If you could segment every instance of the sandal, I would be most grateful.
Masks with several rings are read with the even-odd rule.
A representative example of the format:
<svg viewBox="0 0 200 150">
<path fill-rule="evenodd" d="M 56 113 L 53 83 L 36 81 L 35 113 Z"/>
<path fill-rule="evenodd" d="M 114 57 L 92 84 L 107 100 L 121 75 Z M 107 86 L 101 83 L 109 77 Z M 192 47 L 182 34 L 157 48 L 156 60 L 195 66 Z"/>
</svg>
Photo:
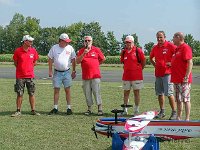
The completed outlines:
<svg viewBox="0 0 200 150">
<path fill-rule="evenodd" d="M 103 111 L 102 110 L 98 110 L 98 116 L 103 116 Z"/>
<path fill-rule="evenodd" d="M 86 110 L 88 111 L 83 114 L 87 115 L 91 115 L 93 113 L 89 110 Z"/>
</svg>

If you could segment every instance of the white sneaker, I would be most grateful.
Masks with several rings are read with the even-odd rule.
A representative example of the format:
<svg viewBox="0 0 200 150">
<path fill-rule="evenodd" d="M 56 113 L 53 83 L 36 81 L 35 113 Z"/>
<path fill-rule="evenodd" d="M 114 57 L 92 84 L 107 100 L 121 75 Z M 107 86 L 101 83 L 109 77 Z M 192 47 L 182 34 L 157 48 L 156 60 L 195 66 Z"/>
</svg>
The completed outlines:
<svg viewBox="0 0 200 150">
<path fill-rule="evenodd" d="M 13 117 L 21 116 L 21 112 L 18 111 L 16 112 L 15 113 L 10 116 Z"/>
<path fill-rule="evenodd" d="M 132 115 L 136 116 L 139 115 L 139 111 L 138 110 L 134 111 L 134 114 Z"/>
<path fill-rule="evenodd" d="M 125 111 L 120 114 L 121 116 L 126 115 L 128 115 L 128 113 L 129 112 Z"/>
</svg>

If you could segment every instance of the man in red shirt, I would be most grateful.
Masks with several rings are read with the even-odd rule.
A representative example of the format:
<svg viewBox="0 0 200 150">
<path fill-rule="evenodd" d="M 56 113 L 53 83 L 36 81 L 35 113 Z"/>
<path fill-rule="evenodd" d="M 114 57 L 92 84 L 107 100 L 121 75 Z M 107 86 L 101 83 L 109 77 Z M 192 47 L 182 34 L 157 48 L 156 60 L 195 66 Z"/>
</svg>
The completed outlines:
<svg viewBox="0 0 200 150">
<path fill-rule="evenodd" d="M 124 98 L 124 113 L 122 114 L 128 114 L 127 109 L 125 106 L 127 106 L 129 98 L 129 96 L 131 88 L 133 88 L 134 98 L 135 102 L 134 115 L 137 115 L 139 112 L 139 105 L 140 99 L 139 90 L 142 89 L 143 85 L 143 74 L 142 69 L 143 71 L 146 61 L 146 59 L 144 54 L 142 50 L 134 45 L 134 40 L 133 36 L 127 36 L 125 39 L 125 48 L 126 49 L 122 50 L 120 59 L 121 61 L 124 65 L 123 69 L 124 69 L 122 80 L 123 80 Z"/>
<path fill-rule="evenodd" d="M 35 85 L 33 81 L 34 75 L 34 67 L 39 57 L 37 52 L 35 48 L 32 47 L 32 45 L 34 38 L 33 38 L 29 35 L 24 35 L 22 41 L 23 43 L 21 47 L 17 48 L 14 52 L 13 58 L 14 62 L 14 64 L 16 67 L 16 78 L 15 91 L 17 94 L 16 104 L 17 106 L 17 110 L 14 114 L 10 115 L 13 117 L 20 116 L 21 114 L 21 108 L 25 85 L 26 85 L 28 92 L 29 96 L 29 100 L 31 107 L 31 114 L 34 115 L 40 115 L 39 113 L 35 112 L 35 95 L 34 97 L 35 89 Z"/>
<path fill-rule="evenodd" d="M 164 117 L 165 117 L 165 107 L 164 105 L 165 101 L 165 97 L 163 96 L 167 96 L 169 100 L 170 105 L 172 110 L 171 116 L 170 116 L 169 120 L 173 120 L 176 119 L 176 105 L 173 94 L 173 85 L 170 81 L 171 75 L 171 62 L 172 56 L 176 47 L 176 46 L 171 43 L 166 41 L 166 37 L 164 31 L 158 31 L 156 35 L 158 43 L 158 44 L 154 46 L 150 54 L 150 60 L 153 65 L 155 68 L 155 77 L 156 75 L 155 90 L 157 96 L 158 94 L 158 99 L 160 107 L 160 111 L 158 115 L 155 117 L 160 119 Z"/>
<path fill-rule="evenodd" d="M 85 36 L 84 39 L 84 47 L 79 50 L 77 56 L 76 62 L 79 64 L 81 63 L 82 72 L 83 88 L 84 93 L 86 98 L 86 102 L 88 107 L 87 113 L 86 111 L 85 115 L 90 115 L 92 112 L 92 108 L 91 108 L 93 104 L 92 94 L 93 94 L 96 101 L 96 103 L 98 106 L 98 115 L 103 115 L 102 106 L 102 101 L 100 93 L 100 80 L 101 76 L 100 69 L 100 64 L 101 64 L 105 61 L 105 57 L 99 48 L 96 47 L 92 45 L 92 37 L 90 36 Z"/>
<path fill-rule="evenodd" d="M 181 120 L 183 106 L 183 102 L 185 106 L 185 112 L 186 116 L 185 120 L 188 121 L 189 121 L 190 117 L 190 111 L 191 107 L 190 100 L 190 95 L 192 79 L 192 68 L 193 64 L 192 57 L 192 51 L 191 47 L 184 42 L 184 34 L 180 32 L 176 32 L 173 37 L 173 41 L 174 43 L 177 47 L 173 56 L 172 61 L 172 67 L 171 82 L 175 83 L 174 84 L 175 92 L 175 96 L 177 104 L 177 120 Z"/>
</svg>

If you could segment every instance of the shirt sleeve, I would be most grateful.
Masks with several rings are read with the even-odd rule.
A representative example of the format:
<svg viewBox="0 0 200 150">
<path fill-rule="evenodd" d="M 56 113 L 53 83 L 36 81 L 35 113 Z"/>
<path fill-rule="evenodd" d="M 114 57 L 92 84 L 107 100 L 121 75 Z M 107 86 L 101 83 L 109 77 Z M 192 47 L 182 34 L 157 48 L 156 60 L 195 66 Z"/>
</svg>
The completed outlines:
<svg viewBox="0 0 200 150">
<path fill-rule="evenodd" d="M 47 56 L 52 59 L 53 59 L 53 46 L 49 51 L 48 55 Z"/>
<path fill-rule="evenodd" d="M 76 54 L 74 49 L 75 48 L 71 47 L 71 60 L 75 58 L 76 58 Z"/>
<path fill-rule="evenodd" d="M 40 58 L 39 57 L 37 50 L 35 48 L 35 57 L 34 61 L 36 61 Z"/>
<path fill-rule="evenodd" d="M 144 53 L 142 49 L 138 48 L 139 54 L 139 56 L 142 62 L 145 58 L 145 57 Z"/>
<path fill-rule="evenodd" d="M 183 56 L 184 60 L 188 60 L 192 59 L 192 51 L 191 47 L 187 46 L 184 48 Z"/>
<path fill-rule="evenodd" d="M 121 54 L 120 55 L 120 62 L 123 63 L 124 62 L 124 58 L 125 50 L 122 50 Z"/>
<path fill-rule="evenodd" d="M 150 58 L 151 60 L 154 56 L 154 49 L 153 47 L 150 53 Z"/>
<path fill-rule="evenodd" d="M 105 57 L 101 50 L 99 48 L 97 49 L 98 53 L 98 60 L 101 61 L 105 58 Z"/>
<path fill-rule="evenodd" d="M 17 61 L 17 50 L 15 50 L 13 56 L 13 60 L 16 61 Z"/>
</svg>

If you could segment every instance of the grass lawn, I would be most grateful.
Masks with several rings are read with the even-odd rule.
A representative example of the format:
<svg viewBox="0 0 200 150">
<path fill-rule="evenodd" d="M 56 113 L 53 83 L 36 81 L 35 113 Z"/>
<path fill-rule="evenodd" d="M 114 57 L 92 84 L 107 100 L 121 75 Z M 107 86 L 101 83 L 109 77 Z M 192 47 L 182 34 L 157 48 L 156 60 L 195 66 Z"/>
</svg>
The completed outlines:
<svg viewBox="0 0 200 150">
<path fill-rule="evenodd" d="M 36 108 L 41 114 L 41 116 L 33 116 L 29 115 L 30 111 L 30 106 L 28 100 L 27 92 L 25 92 L 22 108 L 22 117 L 12 118 L 10 116 L 16 109 L 15 103 L 16 95 L 13 90 L 13 86 L 15 82 L 15 79 L 0 79 L 0 99 L 1 97 L 0 106 L 0 134 L 1 132 L 0 141 L 0 150 L 18 150 L 37 149 L 50 150 L 54 149 L 59 150 L 111 150 L 111 138 L 109 138 L 99 135 L 97 140 L 91 130 L 92 126 L 99 117 L 95 115 L 89 117 L 82 114 L 86 111 L 86 105 L 81 86 L 81 82 L 77 81 L 73 83 L 72 90 L 72 107 L 74 114 L 70 116 L 65 116 L 66 107 L 65 94 L 63 88 L 61 91 L 59 105 L 59 115 L 53 116 L 47 116 L 48 112 L 52 109 L 53 103 L 53 90 L 50 80 L 35 80 L 37 90 L 36 93 Z M 121 86 L 121 82 L 102 82 L 101 84 L 102 96 L 105 115 L 102 117 L 109 117 L 113 116 L 110 111 L 115 108 L 119 108 L 122 103 L 123 95 Z M 154 83 L 147 83 L 142 91 L 141 89 L 141 97 L 140 112 L 151 110 L 158 110 L 158 105 L 157 98 L 154 93 Z M 160 144 L 162 150 L 174 149 L 181 150 L 198 150 L 200 146 L 200 139 L 191 139 L 186 141 L 164 142 Z M 200 104 L 199 100 L 200 94 L 200 85 L 195 85 L 195 82 L 192 86 L 192 101 L 191 120 L 200 120 L 199 113 Z M 108 70 L 122 70 L 122 65 L 118 65 L 114 66 L 110 65 L 102 65 L 101 69 L 105 71 Z M 200 75 L 200 66 L 193 66 L 193 72 Z M 166 106 L 167 114 L 166 118 L 168 118 L 170 114 L 170 108 L 167 99 L 166 101 Z M 146 66 L 143 72 L 151 72 L 154 70 L 152 66 Z M 1 64 L 0 67 L 9 67 L 13 68 L 13 65 L 9 64 Z M 35 67 L 39 68 L 48 68 L 47 64 L 42 64 Z M 94 112 L 98 111 L 94 104 Z M 133 103 L 133 98 L 129 100 L 132 105 Z M 76 70 L 80 70 L 80 65 L 78 65 Z M 132 93 L 130 97 L 134 97 Z M 129 110 L 129 114 L 133 111 Z"/>
<path fill-rule="evenodd" d="M 41 113 L 41 116 L 29 116 L 30 110 L 27 93 L 25 90 L 24 100 L 22 106 L 22 111 L 23 115 L 20 117 L 13 118 L 9 116 L 16 110 L 15 102 L 16 96 L 13 90 L 14 79 L 0 79 L 0 121 L 1 119 L 0 128 L 0 150 L 26 150 L 30 149 L 35 150 L 78 150 L 111 150 L 111 139 L 100 135 L 99 134 L 97 140 L 91 130 L 92 126 L 99 117 L 95 115 L 89 117 L 82 114 L 86 111 L 86 105 L 81 86 L 81 82 L 77 81 L 73 82 L 72 91 L 72 107 L 74 114 L 70 116 L 65 115 L 66 108 L 66 104 L 64 91 L 62 88 L 60 95 L 59 108 L 60 114 L 53 116 L 47 116 L 48 112 L 52 109 L 53 103 L 53 90 L 50 80 L 35 80 L 37 90 L 36 93 L 36 110 Z M 123 99 L 121 84 L 120 82 L 102 82 L 101 84 L 103 104 L 105 113 L 104 117 L 109 117 L 114 115 L 110 112 L 112 109 L 119 108 L 122 103 L 122 97 Z M 155 109 L 158 110 L 158 104 L 157 99 L 154 93 L 154 85 L 153 84 L 145 84 L 145 88 L 141 92 L 141 100 L 140 110 L 141 112 Z M 200 139 L 191 139 L 186 141 L 166 142 L 161 143 L 161 150 L 198 150 L 200 146 Z M 200 119 L 199 115 L 200 101 L 199 103 L 200 91 L 200 85 L 194 85 L 192 87 L 192 104 L 191 119 L 196 120 Z M 170 113 L 169 103 L 166 100 L 166 114 L 168 119 Z M 94 112 L 96 113 L 97 109 L 94 105 Z M 133 104 L 133 99 L 131 99 L 129 103 Z M 134 97 L 132 93 L 130 97 Z M 130 114 L 133 111 L 129 110 Z"/>
</svg>

